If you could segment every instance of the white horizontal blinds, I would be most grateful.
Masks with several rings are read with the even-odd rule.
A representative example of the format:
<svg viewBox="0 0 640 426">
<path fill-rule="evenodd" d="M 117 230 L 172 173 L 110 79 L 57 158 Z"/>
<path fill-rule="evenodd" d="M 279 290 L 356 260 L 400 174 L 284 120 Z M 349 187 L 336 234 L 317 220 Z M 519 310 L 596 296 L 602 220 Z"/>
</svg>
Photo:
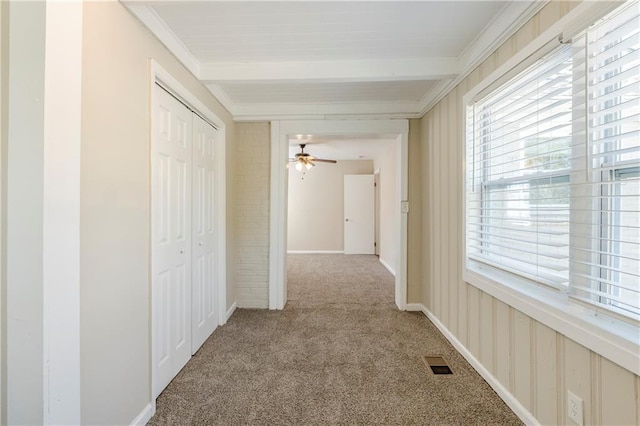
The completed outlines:
<svg viewBox="0 0 640 426">
<path fill-rule="evenodd" d="M 468 123 L 469 138 L 473 143 L 468 144 L 467 219 L 467 252 L 469 257 L 545 284 L 561 287 L 567 286 L 569 279 L 569 226 L 570 173 L 572 150 L 572 52 L 570 46 L 562 46 L 549 54 L 489 95 L 472 105 L 473 120 Z"/>
<path fill-rule="evenodd" d="M 586 188 L 573 190 L 572 194 L 577 200 L 574 208 L 592 208 L 593 214 L 583 215 L 584 223 L 575 225 L 572 234 L 572 295 L 584 301 L 627 315 L 640 316 L 640 25 L 639 6 L 637 1 L 628 3 L 588 29 L 573 44 L 585 47 L 585 51 L 576 53 L 576 65 L 579 57 L 586 72 L 588 157 L 585 163 Z"/>
<path fill-rule="evenodd" d="M 485 95 L 467 108 L 467 225 L 467 262 L 485 265 L 561 289 L 569 289 L 572 298 L 631 318 L 640 319 L 640 7 L 636 0 L 627 3 L 574 38 L 570 44 L 556 49 Z"/>
</svg>

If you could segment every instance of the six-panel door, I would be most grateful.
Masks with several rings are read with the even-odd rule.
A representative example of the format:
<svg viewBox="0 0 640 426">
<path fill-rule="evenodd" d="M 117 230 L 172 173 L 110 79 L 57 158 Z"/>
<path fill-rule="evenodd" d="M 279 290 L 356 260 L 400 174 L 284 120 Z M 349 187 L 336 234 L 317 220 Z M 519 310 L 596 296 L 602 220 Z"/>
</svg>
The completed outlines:
<svg viewBox="0 0 640 426">
<path fill-rule="evenodd" d="M 193 118 L 193 210 L 192 233 L 193 238 L 192 307 L 192 353 L 196 352 L 218 325 L 216 306 L 214 281 L 215 271 L 215 240 L 214 169 L 214 147 L 218 131 L 194 113 Z"/>
<path fill-rule="evenodd" d="M 156 376 L 154 394 L 158 395 L 191 357 L 191 242 L 192 126 L 191 111 L 162 89 L 156 88 L 154 146 L 152 166 L 152 287 L 154 326 L 154 357 Z"/>
</svg>

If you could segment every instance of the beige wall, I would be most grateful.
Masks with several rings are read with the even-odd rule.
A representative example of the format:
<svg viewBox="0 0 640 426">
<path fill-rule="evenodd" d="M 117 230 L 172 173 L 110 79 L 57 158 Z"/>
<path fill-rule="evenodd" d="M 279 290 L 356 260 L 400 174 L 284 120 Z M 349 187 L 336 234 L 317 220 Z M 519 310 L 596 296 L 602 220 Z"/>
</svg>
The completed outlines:
<svg viewBox="0 0 640 426">
<path fill-rule="evenodd" d="M 422 118 L 423 248 L 423 276 L 422 299 L 425 305 L 447 328 L 542 424 L 567 424 L 566 393 L 570 390 L 584 400 L 584 424 L 629 425 L 640 423 L 638 396 L 640 389 L 640 378 L 511 307 L 463 282 L 461 276 L 462 265 L 461 228 L 463 213 L 461 186 L 463 154 L 461 101 L 465 93 L 534 38 L 571 9 L 576 3 L 555 1 L 550 3 Z"/>
<path fill-rule="evenodd" d="M 84 6 L 83 41 L 82 142 L 81 169 L 81 354 L 82 424 L 129 424 L 151 400 L 150 365 L 150 150 L 150 73 L 149 58 L 153 58 L 226 123 L 226 149 L 228 157 L 227 182 L 228 253 L 233 253 L 234 183 L 233 170 L 235 127 L 230 115 L 190 73 L 118 2 L 86 2 Z M 235 261 L 230 254 L 227 267 L 229 300 L 233 300 Z"/>
<path fill-rule="evenodd" d="M 378 244 L 380 261 L 393 271 L 397 271 L 399 254 L 398 249 L 398 233 L 400 217 L 400 213 L 398 207 L 399 194 L 400 188 L 398 184 L 397 174 L 397 170 L 400 163 L 400 141 L 391 141 L 386 143 L 374 160 L 374 169 L 380 173 L 377 179 L 379 198 L 379 232 L 377 244 Z"/>
<path fill-rule="evenodd" d="M 300 250 L 317 251 L 344 251 L 344 175 L 355 174 L 373 174 L 373 160 L 340 160 L 335 164 L 319 163 L 310 171 L 304 174 L 290 167 L 288 182 L 288 234 L 287 250 L 292 251 Z"/>
<path fill-rule="evenodd" d="M 422 225 L 423 221 L 422 208 L 422 180 L 421 133 L 421 120 L 413 119 L 409 121 L 408 150 L 408 199 L 410 203 L 410 208 L 408 214 L 407 269 L 407 303 L 419 303 L 422 299 L 422 287 L 421 283 L 422 269 L 422 260 L 426 254 L 422 252 Z"/>
<path fill-rule="evenodd" d="M 269 251 L 270 157 L 270 125 L 269 122 L 237 123 L 237 159 L 234 178 L 237 182 L 237 209 L 238 215 L 236 225 L 237 250 L 234 258 L 237 272 L 237 302 L 239 307 L 256 308 L 268 308 Z"/>
<path fill-rule="evenodd" d="M 0 254 L 0 299 L 0 424 L 7 424 L 7 384 L 6 380 L 7 366 L 6 354 L 7 344 L 6 309 L 7 302 L 6 297 L 6 258 L 4 254 L 6 249 L 6 201 L 7 137 L 7 107 L 8 101 L 7 97 L 8 77 L 8 3 L 3 1 L 0 5 Z"/>
<path fill-rule="evenodd" d="M 7 63 L 6 89 L 4 131 L 3 152 L 3 213 L 6 217 L 2 256 L 5 268 L 3 272 L 3 290 L 6 302 L 4 344 L 6 348 L 6 365 L 11 366 L 6 372 L 6 424 L 38 424 L 43 422 L 44 351 L 43 297 L 44 215 L 44 186 L 45 128 L 44 124 L 45 64 L 45 36 L 46 6 L 44 2 L 12 2 L 10 6 L 10 24 L 4 46 Z"/>
</svg>

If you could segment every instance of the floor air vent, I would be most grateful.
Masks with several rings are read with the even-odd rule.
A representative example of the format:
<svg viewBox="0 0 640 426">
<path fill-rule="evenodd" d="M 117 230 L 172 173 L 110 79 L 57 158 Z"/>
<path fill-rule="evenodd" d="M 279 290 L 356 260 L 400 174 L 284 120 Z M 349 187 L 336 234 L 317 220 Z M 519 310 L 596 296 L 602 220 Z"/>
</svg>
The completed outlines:
<svg viewBox="0 0 640 426">
<path fill-rule="evenodd" d="M 422 355 L 422 358 L 428 368 L 430 368 L 433 374 L 440 375 L 449 375 L 454 374 L 450 368 L 442 355 Z"/>
</svg>

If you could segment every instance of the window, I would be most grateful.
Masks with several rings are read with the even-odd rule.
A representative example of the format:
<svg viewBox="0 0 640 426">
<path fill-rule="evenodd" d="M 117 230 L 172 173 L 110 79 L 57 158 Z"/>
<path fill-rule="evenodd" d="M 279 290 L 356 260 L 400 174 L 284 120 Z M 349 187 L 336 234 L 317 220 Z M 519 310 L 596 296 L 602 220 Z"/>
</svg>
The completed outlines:
<svg viewBox="0 0 640 426">
<path fill-rule="evenodd" d="M 640 319 L 640 34 L 638 1 L 626 4 L 573 38 L 571 43 L 559 44 L 506 82 L 475 100 L 467 108 L 466 244 L 467 266 L 499 271 L 528 282 L 569 293 L 572 299 L 626 318 Z"/>
</svg>

